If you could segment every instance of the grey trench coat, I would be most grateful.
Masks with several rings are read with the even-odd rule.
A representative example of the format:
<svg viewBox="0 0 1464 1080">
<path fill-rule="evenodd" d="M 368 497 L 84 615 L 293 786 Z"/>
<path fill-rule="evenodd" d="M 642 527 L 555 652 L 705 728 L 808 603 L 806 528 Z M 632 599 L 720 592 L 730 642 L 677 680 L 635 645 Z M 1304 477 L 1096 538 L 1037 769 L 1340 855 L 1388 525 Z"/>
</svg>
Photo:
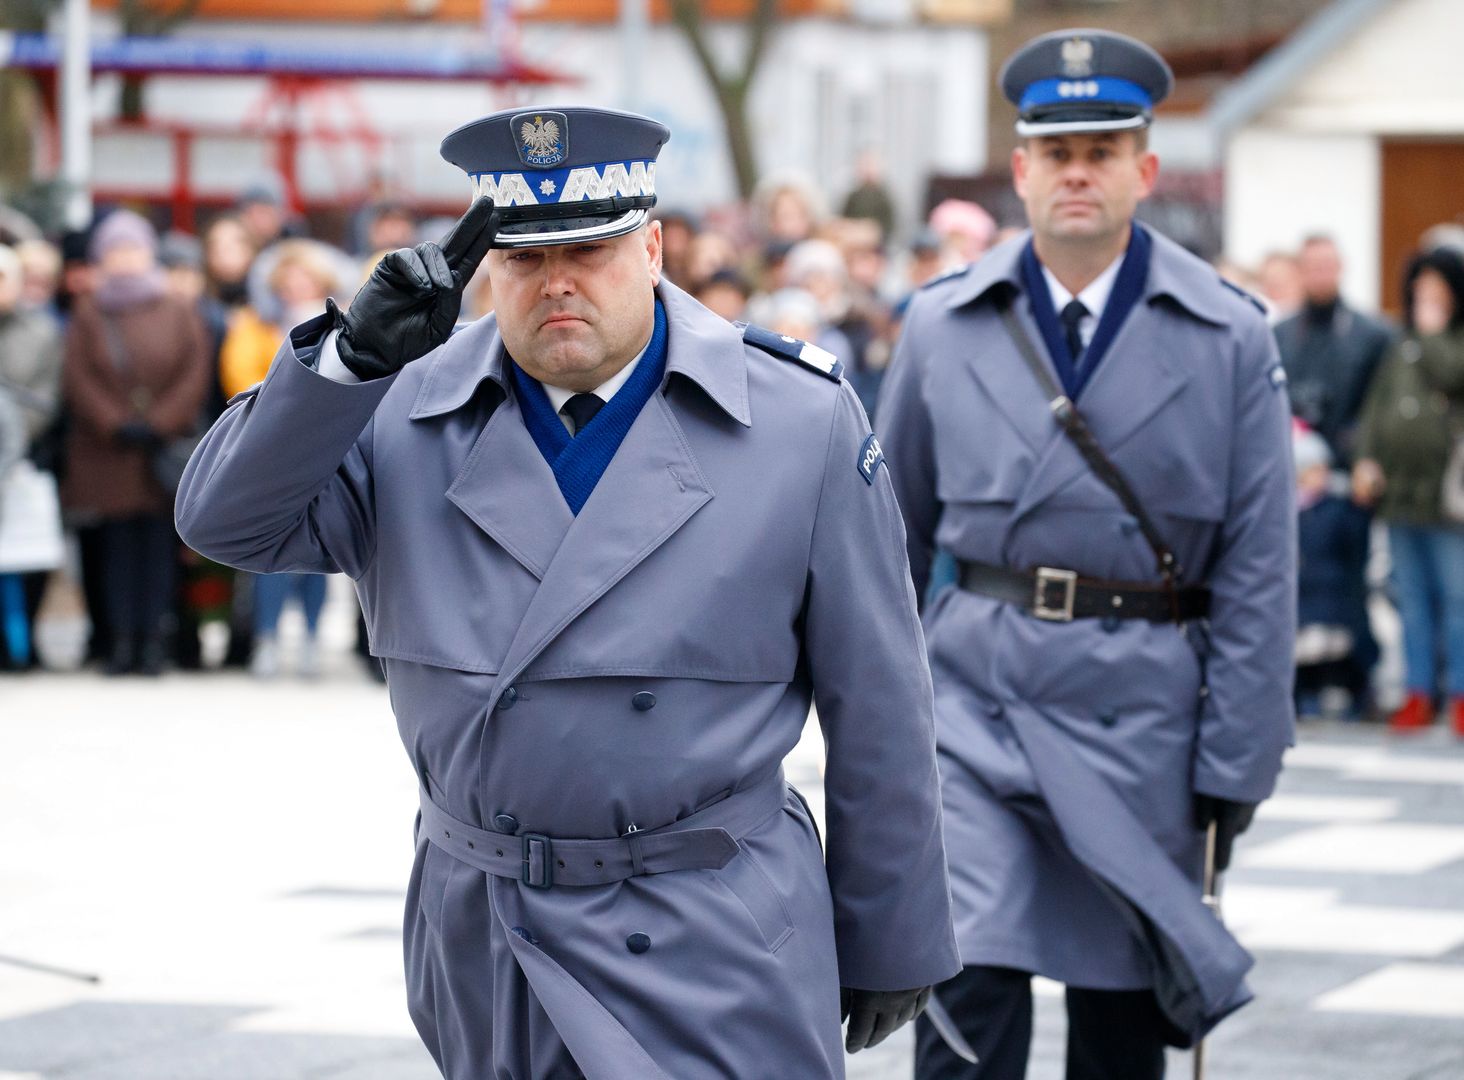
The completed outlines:
<svg viewBox="0 0 1464 1080">
<path fill-rule="evenodd" d="M 177 522 L 186 542 L 211 558 L 254 571 L 342 571 L 355 579 L 376 655 L 384 659 L 401 738 L 427 793 L 404 921 L 409 1011 L 444 1073 L 455 1080 L 840 1078 L 839 985 L 888 990 L 931 984 L 958 970 L 941 831 L 929 674 L 888 471 L 861 472 L 869 425 L 850 387 L 743 343 L 740 333 L 669 284 L 661 285 L 669 333 L 666 384 L 643 408 L 582 512 L 573 517 L 524 424 L 491 316 L 392 378 L 349 386 L 312 370 L 324 320 L 296 327 L 261 386 L 236 399 L 197 451 L 179 492 Z M 646 853 L 674 822 L 773 792 L 770 805 L 713 866 L 541 889 L 451 855 L 450 822 L 559 839 L 641 836 Z M 815 699 L 827 744 L 827 867 L 807 808 L 777 774 Z"/>
<path fill-rule="evenodd" d="M 1271 336 L 1259 312 L 1198 260 L 1156 234 L 1145 290 L 1077 402 L 1101 444 L 1125 475 L 1194 582 L 1208 583 L 1214 595 L 1209 625 L 1090 619 L 1050 623 L 991 599 L 951 587 L 935 597 L 923 616 L 934 678 L 947 842 L 962 963 L 1017 968 L 1090 989 L 1156 988 L 1171 1022 L 1192 1039 L 1249 998 L 1242 981 L 1251 959 L 1200 904 L 1202 837 L 1191 821 L 1192 792 L 1254 802 L 1270 795 L 1292 732 L 1290 685 L 1295 616 L 1295 522 L 1285 383 Z M 1044 395 L 998 319 L 996 290 L 1020 293 L 1023 235 L 921 292 L 912 305 L 876 416 L 905 520 L 915 586 L 923 592 L 936 546 L 964 559 L 1027 569 L 1049 565 L 1108 580 L 1157 582 L 1154 554 L 1132 518 L 1055 424 Z M 1026 296 L 1012 305 L 1040 354 L 1043 348 Z"/>
</svg>

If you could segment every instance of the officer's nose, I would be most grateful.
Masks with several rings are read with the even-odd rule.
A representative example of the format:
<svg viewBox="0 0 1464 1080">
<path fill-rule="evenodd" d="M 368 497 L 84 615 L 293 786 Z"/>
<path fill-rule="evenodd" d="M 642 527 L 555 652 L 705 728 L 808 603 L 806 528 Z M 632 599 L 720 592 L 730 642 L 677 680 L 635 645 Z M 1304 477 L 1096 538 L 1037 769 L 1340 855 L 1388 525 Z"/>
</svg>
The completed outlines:
<svg viewBox="0 0 1464 1080">
<path fill-rule="evenodd" d="M 545 260 L 543 288 L 543 295 L 547 297 L 558 297 L 575 294 L 576 289 L 573 276 L 567 263 L 555 256 Z"/>
</svg>

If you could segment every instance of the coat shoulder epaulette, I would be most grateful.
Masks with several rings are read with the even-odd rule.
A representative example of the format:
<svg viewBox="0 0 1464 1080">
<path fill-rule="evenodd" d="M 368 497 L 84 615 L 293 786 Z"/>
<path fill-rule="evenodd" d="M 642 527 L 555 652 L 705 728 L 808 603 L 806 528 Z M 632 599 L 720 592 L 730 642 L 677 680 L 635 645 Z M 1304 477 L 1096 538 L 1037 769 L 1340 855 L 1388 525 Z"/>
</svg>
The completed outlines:
<svg viewBox="0 0 1464 1080">
<path fill-rule="evenodd" d="M 1268 314 L 1267 308 L 1261 300 L 1253 294 L 1223 276 L 1216 275 L 1223 286 L 1246 301 L 1264 316 Z"/>
<path fill-rule="evenodd" d="M 845 367 L 832 353 L 814 344 L 761 327 L 746 323 L 742 328 L 743 339 L 746 343 L 780 358 L 793 361 L 835 382 L 840 381 Z"/>
<path fill-rule="evenodd" d="M 922 290 L 928 289 L 945 282 L 964 276 L 974 264 L 968 262 L 944 271 L 929 279 L 918 287 Z"/>
</svg>

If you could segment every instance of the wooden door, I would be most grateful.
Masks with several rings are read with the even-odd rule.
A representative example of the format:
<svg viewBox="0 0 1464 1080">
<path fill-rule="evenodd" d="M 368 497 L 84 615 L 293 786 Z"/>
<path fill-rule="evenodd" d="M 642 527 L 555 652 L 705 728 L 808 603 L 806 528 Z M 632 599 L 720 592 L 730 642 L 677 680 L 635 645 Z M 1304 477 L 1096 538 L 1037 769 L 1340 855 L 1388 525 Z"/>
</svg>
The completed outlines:
<svg viewBox="0 0 1464 1080">
<path fill-rule="evenodd" d="M 1401 279 L 1408 259 L 1417 248 L 1421 234 L 1433 225 L 1447 222 L 1464 226 L 1464 140 L 1385 140 L 1382 145 L 1380 308 L 1395 318 L 1400 317 Z"/>
</svg>

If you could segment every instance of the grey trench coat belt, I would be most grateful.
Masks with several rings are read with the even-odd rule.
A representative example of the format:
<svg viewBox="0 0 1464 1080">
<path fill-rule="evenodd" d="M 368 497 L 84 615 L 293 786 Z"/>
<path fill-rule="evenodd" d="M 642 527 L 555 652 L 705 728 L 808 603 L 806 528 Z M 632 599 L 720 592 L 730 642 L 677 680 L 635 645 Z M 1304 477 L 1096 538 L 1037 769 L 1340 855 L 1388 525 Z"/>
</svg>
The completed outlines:
<svg viewBox="0 0 1464 1080">
<path fill-rule="evenodd" d="M 758 782 L 729 793 L 684 818 L 653 830 L 632 830 L 619 837 L 603 839 L 560 838 L 521 830 L 515 834 L 496 832 L 466 823 L 444 812 L 423 788 L 420 793 L 421 829 L 429 841 L 457 859 L 494 876 L 514 879 L 538 889 L 608 884 L 637 876 L 689 869 L 721 869 L 739 852 L 738 840 L 780 810 L 786 803 L 788 788 L 780 768 Z"/>
</svg>

